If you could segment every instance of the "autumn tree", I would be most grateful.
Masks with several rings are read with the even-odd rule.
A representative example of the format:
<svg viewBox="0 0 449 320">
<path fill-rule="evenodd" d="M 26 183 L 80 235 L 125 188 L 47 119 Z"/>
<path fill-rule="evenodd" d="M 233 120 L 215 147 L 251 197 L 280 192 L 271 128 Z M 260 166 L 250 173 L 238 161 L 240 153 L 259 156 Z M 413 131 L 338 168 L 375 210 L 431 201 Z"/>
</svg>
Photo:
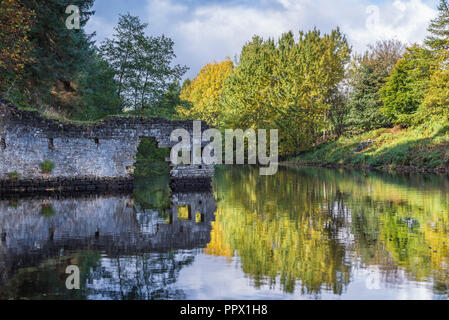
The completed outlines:
<svg viewBox="0 0 449 320">
<path fill-rule="evenodd" d="M 430 77 L 429 84 L 421 107 L 418 111 L 418 122 L 428 120 L 430 115 L 439 117 L 443 116 L 447 118 L 449 117 L 449 51 L 443 51 L 437 61 L 437 67 Z"/>
<path fill-rule="evenodd" d="M 219 126 L 221 109 L 219 102 L 225 81 L 231 73 L 234 67 L 233 62 L 228 59 L 222 62 L 216 62 L 205 65 L 197 76 L 193 80 L 186 83 L 186 85 L 181 92 L 180 98 L 190 103 L 187 105 L 183 105 L 178 108 L 178 112 L 182 118 L 205 120 L 210 125 L 215 127 Z"/>
<path fill-rule="evenodd" d="M 323 34 L 317 29 L 307 32 L 300 32 L 298 41 L 295 41 L 293 33 L 289 32 L 282 35 L 278 41 L 270 39 L 264 41 L 261 37 L 256 37 L 243 48 L 240 56 L 239 63 L 234 72 L 227 79 L 222 99 L 223 110 L 225 114 L 225 123 L 232 127 L 243 128 L 276 128 L 280 130 L 280 153 L 284 156 L 293 154 L 312 145 L 318 134 L 327 123 L 326 116 L 331 107 L 330 103 L 330 97 L 344 77 L 345 71 L 345 64 L 349 61 L 350 48 L 344 35 L 337 29 L 328 34 Z"/>
<path fill-rule="evenodd" d="M 34 61 L 30 55 L 32 48 L 28 35 L 29 35 L 34 15 L 34 12 L 23 6 L 19 0 L 2 0 L 0 7 L 0 91 L 9 91 L 13 82 L 19 79 L 22 74 L 23 70 L 27 64 Z"/>
</svg>

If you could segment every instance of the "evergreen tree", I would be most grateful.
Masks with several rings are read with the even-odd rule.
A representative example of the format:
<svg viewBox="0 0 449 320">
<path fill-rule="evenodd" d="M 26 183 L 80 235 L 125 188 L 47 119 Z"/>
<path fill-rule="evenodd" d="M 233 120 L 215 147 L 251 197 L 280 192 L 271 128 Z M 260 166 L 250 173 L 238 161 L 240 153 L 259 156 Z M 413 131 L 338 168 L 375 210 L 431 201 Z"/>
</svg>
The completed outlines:
<svg viewBox="0 0 449 320">
<path fill-rule="evenodd" d="M 362 132 L 390 125 L 391 123 L 381 110 L 383 106 L 379 91 L 385 83 L 386 79 L 402 55 L 403 49 L 402 43 L 394 40 L 387 40 L 385 41 L 380 41 L 375 44 L 370 46 L 368 51 L 362 56 L 356 56 L 353 62 L 352 78 L 350 81 L 352 88 L 348 102 L 350 109 L 348 117 L 348 124 L 351 129 L 357 131 Z"/>
<path fill-rule="evenodd" d="M 72 84 L 76 80 L 92 53 L 91 46 L 91 39 L 92 35 L 87 35 L 83 29 L 89 18 L 94 13 L 90 10 L 95 0 L 74 0 L 69 3 L 65 0 L 37 1 L 35 0 L 22 0 L 23 5 L 35 12 L 34 23 L 29 34 L 29 38 L 34 49 L 31 54 L 34 62 L 25 66 L 25 71 L 24 80 L 21 84 L 32 94 L 31 98 L 32 102 L 43 102 L 57 82 L 61 82 L 67 91 L 74 91 Z M 70 30 L 66 27 L 65 20 L 69 15 L 65 13 L 68 4 L 78 6 L 80 13 L 80 30 L 74 29 Z"/>
<path fill-rule="evenodd" d="M 427 46 L 434 50 L 449 50 L 449 7 L 448 0 L 440 0 L 438 8 L 439 13 L 437 18 L 432 20 L 428 30 L 431 34 L 426 38 L 425 43 Z"/>
<path fill-rule="evenodd" d="M 116 107 L 119 103 L 117 95 L 118 85 L 114 77 L 115 73 L 108 63 L 104 60 L 95 52 L 90 59 L 87 66 L 80 76 L 80 79 L 78 83 L 78 91 L 81 96 L 79 105 L 77 110 L 74 110 L 74 117 L 83 120 L 95 120 L 116 112 Z"/>
</svg>

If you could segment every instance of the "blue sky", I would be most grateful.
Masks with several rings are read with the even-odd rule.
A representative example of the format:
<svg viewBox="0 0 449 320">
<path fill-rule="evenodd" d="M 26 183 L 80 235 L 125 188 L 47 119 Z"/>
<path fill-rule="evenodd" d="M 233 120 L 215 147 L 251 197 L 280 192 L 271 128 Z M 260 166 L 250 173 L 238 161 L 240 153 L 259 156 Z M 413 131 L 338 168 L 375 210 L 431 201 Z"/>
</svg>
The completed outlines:
<svg viewBox="0 0 449 320">
<path fill-rule="evenodd" d="M 265 37 L 278 37 L 281 33 L 292 30 L 296 33 L 300 30 L 308 30 L 315 26 L 326 32 L 339 25 L 357 52 L 364 50 L 368 44 L 380 39 L 394 38 L 408 43 L 421 42 L 425 36 L 428 23 L 436 14 L 437 0 L 259 0 L 228 0 L 224 1 L 210 0 L 206 1 L 194 0 L 96 0 L 94 7 L 96 13 L 87 25 L 87 32 L 96 31 L 98 43 L 113 34 L 113 28 L 117 23 L 119 14 L 129 12 L 140 17 L 142 21 L 149 23 L 148 33 L 154 35 L 164 34 L 175 40 L 176 63 L 187 65 L 190 69 L 186 76 L 193 78 L 205 63 L 216 61 L 222 61 L 228 56 L 232 58 L 239 53 L 242 46 L 255 34 Z"/>
</svg>

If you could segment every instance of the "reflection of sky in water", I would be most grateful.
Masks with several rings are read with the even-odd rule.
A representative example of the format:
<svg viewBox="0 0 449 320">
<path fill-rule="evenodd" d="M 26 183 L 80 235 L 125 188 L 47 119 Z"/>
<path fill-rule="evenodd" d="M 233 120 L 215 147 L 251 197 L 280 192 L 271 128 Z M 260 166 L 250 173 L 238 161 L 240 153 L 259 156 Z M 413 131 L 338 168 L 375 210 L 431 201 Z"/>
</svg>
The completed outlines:
<svg viewBox="0 0 449 320">
<path fill-rule="evenodd" d="M 323 290 L 319 296 L 308 296 L 301 295 L 301 288 L 298 286 L 293 294 L 286 293 L 278 286 L 273 288 L 268 285 L 255 289 L 250 279 L 244 274 L 239 266 L 237 257 L 228 263 L 225 258 L 205 255 L 200 255 L 195 258 L 195 263 L 181 270 L 176 286 L 183 289 L 188 299 L 227 299 L 293 299 L 297 300 L 318 298 L 323 299 L 377 299 L 381 300 L 386 299 L 427 299 L 438 298 L 433 293 L 431 284 L 407 281 L 402 271 L 398 279 L 399 284 L 391 285 L 381 280 L 382 276 L 378 269 L 374 267 L 363 269 L 354 270 L 353 277 L 350 283 L 342 295 L 337 296 Z"/>
<path fill-rule="evenodd" d="M 189 256 L 196 255 L 193 263 L 182 268 L 176 276 L 176 280 L 167 278 L 166 271 L 161 263 L 148 258 L 148 262 L 151 266 L 151 279 L 144 279 L 142 273 L 142 260 L 134 257 L 127 258 L 120 261 L 120 275 L 117 266 L 119 261 L 105 257 L 101 261 L 102 277 L 95 276 L 95 271 L 92 275 L 93 280 L 85 285 L 90 293 L 88 299 L 119 299 L 123 296 L 129 297 L 131 290 L 138 288 L 138 296 L 143 299 L 148 298 L 181 299 L 204 300 L 214 299 L 221 300 L 259 299 L 263 300 L 278 299 L 292 299 L 296 300 L 307 299 L 367 299 L 392 300 L 397 299 L 420 300 L 444 298 L 433 294 L 432 285 L 424 282 L 408 281 L 403 270 L 398 273 L 394 284 L 383 281 L 382 272 L 377 266 L 371 266 L 365 269 L 354 268 L 351 281 L 343 293 L 337 296 L 324 290 L 318 295 L 301 295 L 301 288 L 298 284 L 294 294 L 285 293 L 279 285 L 275 286 L 265 285 L 255 288 L 251 279 L 242 271 L 237 257 L 232 259 L 207 255 L 199 252 L 180 252 L 175 255 L 177 260 L 182 260 Z M 164 290 L 161 290 L 161 283 Z"/>
</svg>

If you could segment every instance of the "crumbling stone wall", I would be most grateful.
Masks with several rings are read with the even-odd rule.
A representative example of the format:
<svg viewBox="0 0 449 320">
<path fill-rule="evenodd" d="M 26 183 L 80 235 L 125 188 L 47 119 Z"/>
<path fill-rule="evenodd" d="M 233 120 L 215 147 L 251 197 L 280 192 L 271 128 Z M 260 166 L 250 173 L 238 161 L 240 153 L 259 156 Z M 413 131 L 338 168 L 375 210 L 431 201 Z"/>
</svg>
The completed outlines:
<svg viewBox="0 0 449 320">
<path fill-rule="evenodd" d="M 37 180 L 41 182 L 40 188 L 69 185 L 73 185 L 73 179 L 81 181 L 131 181 L 138 146 L 142 137 L 152 137 L 156 139 L 160 148 L 171 148 L 175 143 L 170 142 L 170 134 L 174 129 L 183 128 L 193 134 L 193 121 L 171 121 L 160 118 L 128 117 L 111 116 L 100 122 L 88 124 L 84 123 L 68 122 L 45 118 L 38 111 L 24 111 L 13 106 L 0 103 L 0 191 L 16 186 L 19 191 L 31 183 L 35 188 Z M 171 172 L 173 179 L 192 182 L 192 180 L 209 181 L 213 173 L 213 167 L 204 165 L 173 168 Z M 41 164 L 48 159 L 56 166 L 51 173 L 42 173 Z M 10 176 L 12 172 L 18 172 L 18 177 L 12 181 Z M 202 122 L 202 131 L 208 128 L 206 124 Z M 49 181 L 49 187 L 45 183 L 41 181 Z M 129 187 L 126 183 L 124 188 Z"/>
</svg>

